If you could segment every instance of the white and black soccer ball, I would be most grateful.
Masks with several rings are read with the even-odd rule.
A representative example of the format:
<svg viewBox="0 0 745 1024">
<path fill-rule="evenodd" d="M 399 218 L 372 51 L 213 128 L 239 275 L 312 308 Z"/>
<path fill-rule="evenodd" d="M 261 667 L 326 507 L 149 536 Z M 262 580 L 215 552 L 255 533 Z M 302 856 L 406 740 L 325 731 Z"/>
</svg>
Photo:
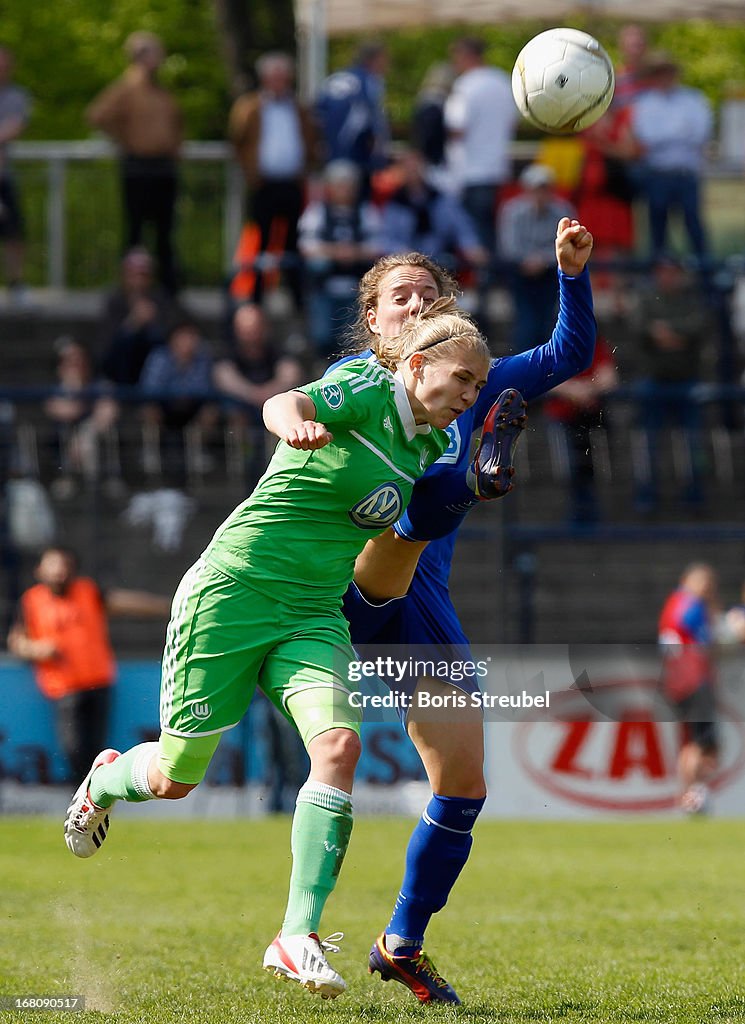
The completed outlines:
<svg viewBox="0 0 745 1024">
<path fill-rule="evenodd" d="M 536 127 L 546 132 L 558 134 L 569 134 L 589 127 L 606 111 L 613 97 L 615 82 L 612 62 L 600 43 L 589 34 L 572 28 L 555 28 L 540 33 L 529 41 L 518 55 L 512 74 L 512 89 L 515 101 L 523 117 Z"/>
</svg>

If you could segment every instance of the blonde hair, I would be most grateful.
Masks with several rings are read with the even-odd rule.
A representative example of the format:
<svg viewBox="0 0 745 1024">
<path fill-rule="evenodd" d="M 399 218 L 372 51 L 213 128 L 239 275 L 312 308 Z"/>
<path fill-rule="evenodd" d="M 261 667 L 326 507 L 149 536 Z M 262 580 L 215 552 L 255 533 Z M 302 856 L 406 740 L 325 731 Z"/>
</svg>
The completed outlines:
<svg viewBox="0 0 745 1024">
<path fill-rule="evenodd" d="M 438 299 L 429 307 L 418 314 L 416 318 L 406 323 L 395 338 L 378 338 L 375 353 L 379 362 L 390 370 L 395 370 L 398 364 L 418 352 L 426 352 L 428 360 L 434 363 L 456 358 L 463 350 L 482 356 L 487 365 L 491 355 L 486 341 L 471 318 L 456 307 L 454 296 L 446 296 Z"/>
</svg>

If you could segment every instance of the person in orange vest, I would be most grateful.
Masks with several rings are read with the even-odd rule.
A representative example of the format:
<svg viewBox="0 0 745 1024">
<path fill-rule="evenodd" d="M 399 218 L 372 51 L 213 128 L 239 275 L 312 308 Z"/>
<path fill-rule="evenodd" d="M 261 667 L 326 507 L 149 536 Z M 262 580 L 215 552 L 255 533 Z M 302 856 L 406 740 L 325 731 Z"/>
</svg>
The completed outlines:
<svg viewBox="0 0 745 1024">
<path fill-rule="evenodd" d="M 112 687 L 116 674 L 115 659 L 108 634 L 108 615 L 167 619 L 170 611 L 170 599 L 142 591 L 115 589 L 103 593 L 92 579 L 78 575 L 77 557 L 73 551 L 55 544 L 42 552 L 35 572 L 37 583 L 21 595 L 19 620 L 8 634 L 8 649 L 13 655 L 34 664 L 37 685 L 46 698 L 53 700 L 59 741 L 74 778 L 84 771 L 107 738 Z"/>
</svg>

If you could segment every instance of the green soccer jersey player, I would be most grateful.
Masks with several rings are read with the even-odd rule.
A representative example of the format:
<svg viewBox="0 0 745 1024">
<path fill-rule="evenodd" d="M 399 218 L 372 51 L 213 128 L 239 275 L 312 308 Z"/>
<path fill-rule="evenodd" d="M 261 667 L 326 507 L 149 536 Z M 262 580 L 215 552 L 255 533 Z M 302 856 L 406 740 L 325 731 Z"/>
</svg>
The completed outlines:
<svg viewBox="0 0 745 1024">
<path fill-rule="evenodd" d="M 489 369 L 489 349 L 470 319 L 454 309 L 453 299 L 441 299 L 412 322 L 373 359 L 351 361 L 322 380 L 270 399 L 264 407 L 264 424 L 281 439 L 274 456 L 253 493 L 222 524 L 200 559 L 187 571 L 174 597 L 162 664 L 160 740 L 125 751 L 102 750 L 72 799 L 65 823 L 66 846 L 78 857 L 91 857 L 106 839 L 113 802 L 184 798 L 202 779 L 223 733 L 241 721 L 257 685 L 300 732 L 311 759 L 310 776 L 299 792 L 292 828 L 293 863 L 288 903 L 281 931 L 265 952 L 264 968 L 326 997 L 337 997 L 346 985 L 324 956 L 338 947 L 317 937 L 321 914 L 338 876 L 351 833 L 353 776 L 360 752 L 359 713 L 349 702 L 348 662 L 354 658 L 340 601 L 353 576 L 355 559 L 368 539 L 395 523 L 406 506 L 414 483 L 449 445 L 443 428 L 474 403 Z"/>
</svg>

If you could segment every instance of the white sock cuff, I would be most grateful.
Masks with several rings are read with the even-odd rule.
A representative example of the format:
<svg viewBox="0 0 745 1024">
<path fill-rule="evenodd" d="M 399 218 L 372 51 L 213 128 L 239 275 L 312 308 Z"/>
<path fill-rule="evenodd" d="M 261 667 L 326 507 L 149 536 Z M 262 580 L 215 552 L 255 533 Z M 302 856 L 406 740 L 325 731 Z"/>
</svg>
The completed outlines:
<svg viewBox="0 0 745 1024">
<path fill-rule="evenodd" d="M 351 815 L 353 810 L 352 795 L 342 790 L 323 783 L 309 780 L 298 790 L 297 803 L 308 803 L 316 805 L 333 812 Z"/>
<path fill-rule="evenodd" d="M 156 741 L 140 744 L 131 769 L 131 780 L 133 788 L 143 800 L 155 799 L 148 780 L 148 769 L 153 758 L 159 750 L 159 745 Z"/>
</svg>

